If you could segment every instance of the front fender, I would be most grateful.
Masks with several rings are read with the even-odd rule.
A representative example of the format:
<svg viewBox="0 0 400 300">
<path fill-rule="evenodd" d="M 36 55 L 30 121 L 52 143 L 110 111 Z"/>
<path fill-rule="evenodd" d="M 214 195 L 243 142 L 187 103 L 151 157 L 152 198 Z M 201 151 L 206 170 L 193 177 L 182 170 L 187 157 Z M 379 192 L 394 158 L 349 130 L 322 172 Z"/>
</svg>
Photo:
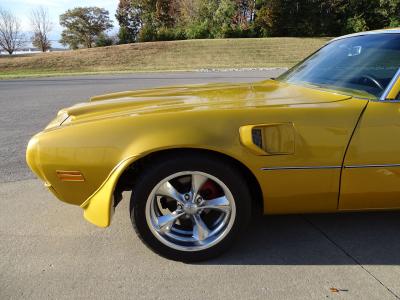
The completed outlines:
<svg viewBox="0 0 400 300">
<path fill-rule="evenodd" d="M 84 218 L 91 223 L 100 227 L 107 227 L 110 225 L 112 216 L 114 212 L 113 197 L 114 191 L 119 178 L 126 168 L 136 160 L 136 156 L 131 156 L 120 162 L 112 171 L 107 178 L 103 183 L 81 206 L 84 211 Z"/>
</svg>

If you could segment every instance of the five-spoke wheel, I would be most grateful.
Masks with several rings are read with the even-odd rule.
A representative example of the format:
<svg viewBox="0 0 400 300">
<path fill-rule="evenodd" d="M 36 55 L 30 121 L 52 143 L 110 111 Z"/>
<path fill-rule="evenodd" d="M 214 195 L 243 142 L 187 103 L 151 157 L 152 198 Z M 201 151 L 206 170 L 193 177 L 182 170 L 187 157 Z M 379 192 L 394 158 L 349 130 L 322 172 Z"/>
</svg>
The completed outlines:
<svg viewBox="0 0 400 300">
<path fill-rule="evenodd" d="M 234 199 L 230 191 L 226 185 L 218 179 L 209 174 L 193 171 L 179 172 L 168 177 L 155 186 L 148 199 L 146 207 L 146 217 L 148 225 L 156 237 L 164 244 L 178 250 L 190 251 L 206 249 L 216 243 L 228 233 L 235 219 L 236 211 Z"/>
<path fill-rule="evenodd" d="M 209 258 L 222 253 L 245 226 L 250 216 L 251 204 L 250 193 L 243 177 L 237 169 L 223 161 L 211 157 L 203 156 L 186 155 L 182 157 L 162 157 L 155 160 L 142 175 L 134 187 L 131 200 L 131 216 L 134 227 L 141 238 L 152 250 L 166 257 L 177 260 L 190 261 L 196 261 Z"/>
</svg>

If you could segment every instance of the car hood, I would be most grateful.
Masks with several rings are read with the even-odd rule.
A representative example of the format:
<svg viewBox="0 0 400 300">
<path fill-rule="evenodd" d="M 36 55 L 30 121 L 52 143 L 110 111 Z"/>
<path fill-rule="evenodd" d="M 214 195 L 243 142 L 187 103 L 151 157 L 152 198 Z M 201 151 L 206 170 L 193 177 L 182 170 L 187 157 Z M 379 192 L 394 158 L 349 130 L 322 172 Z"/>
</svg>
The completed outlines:
<svg viewBox="0 0 400 300">
<path fill-rule="evenodd" d="M 352 97 L 329 91 L 324 91 L 309 87 L 290 84 L 273 80 L 261 81 L 263 82 L 240 84 L 216 84 L 177 86 L 116 93 L 92 97 L 88 103 L 82 103 L 63 110 L 76 121 L 83 119 L 114 116 L 123 114 L 138 115 L 174 112 L 182 112 L 196 110 L 210 110 L 254 108 L 270 106 L 288 106 L 339 101 L 351 98 Z"/>
</svg>

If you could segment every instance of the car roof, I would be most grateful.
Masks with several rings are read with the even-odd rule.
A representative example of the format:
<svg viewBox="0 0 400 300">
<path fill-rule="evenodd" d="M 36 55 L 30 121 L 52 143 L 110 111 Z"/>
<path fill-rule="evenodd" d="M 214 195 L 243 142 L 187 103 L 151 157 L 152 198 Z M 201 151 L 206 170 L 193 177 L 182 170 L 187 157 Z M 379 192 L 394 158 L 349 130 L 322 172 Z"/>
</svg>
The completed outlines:
<svg viewBox="0 0 400 300">
<path fill-rule="evenodd" d="M 400 34 L 400 27 L 395 27 L 397 28 L 382 29 L 380 30 L 368 31 L 356 33 L 351 34 L 338 37 L 330 41 L 331 42 L 338 40 L 347 38 L 351 37 L 367 35 L 382 34 Z"/>
</svg>

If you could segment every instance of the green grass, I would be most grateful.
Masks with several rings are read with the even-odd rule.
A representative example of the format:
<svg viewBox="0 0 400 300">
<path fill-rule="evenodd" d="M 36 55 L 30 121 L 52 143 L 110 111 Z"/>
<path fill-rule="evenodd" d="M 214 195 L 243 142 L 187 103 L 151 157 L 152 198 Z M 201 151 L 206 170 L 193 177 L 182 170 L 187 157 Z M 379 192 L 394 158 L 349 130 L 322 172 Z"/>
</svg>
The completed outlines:
<svg viewBox="0 0 400 300">
<path fill-rule="evenodd" d="M 58 52 L 11 57 L 5 56 L 0 56 L 0 78 L 7 78 L 41 76 L 52 76 L 70 74 L 87 74 L 100 73 L 135 72 L 185 71 L 203 69 L 256 68 L 281 67 L 290 67 L 326 43 L 329 38 L 260 38 L 258 39 L 231 39 L 209 40 L 196 40 L 141 43 L 71 51 Z"/>
</svg>

